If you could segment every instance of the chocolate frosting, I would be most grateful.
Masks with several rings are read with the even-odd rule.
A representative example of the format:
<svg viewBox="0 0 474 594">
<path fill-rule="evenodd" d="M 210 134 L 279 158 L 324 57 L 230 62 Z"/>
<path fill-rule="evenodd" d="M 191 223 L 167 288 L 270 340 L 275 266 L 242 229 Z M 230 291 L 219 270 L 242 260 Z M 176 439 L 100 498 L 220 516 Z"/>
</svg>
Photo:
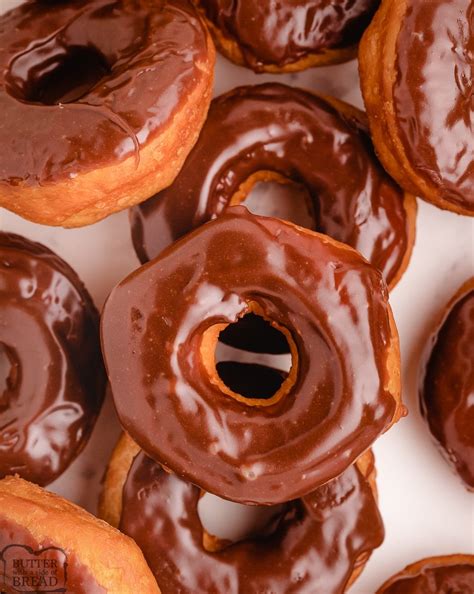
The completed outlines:
<svg viewBox="0 0 474 594">
<path fill-rule="evenodd" d="M 20 592 L 64 592 L 64 584 L 69 592 L 76 594 L 106 594 L 107 590 L 99 585 L 88 569 L 77 557 L 74 553 L 57 547 L 54 542 L 44 539 L 39 543 L 26 528 L 7 518 L 2 516 L 0 511 L 0 560 L 2 568 L 2 591 L 6 594 L 16 594 Z M 13 568 L 15 563 L 23 565 L 25 574 L 20 576 L 20 570 Z M 40 579 L 47 580 L 41 583 Z M 45 571 L 45 575 L 40 574 Z M 33 589 L 36 585 L 38 589 Z"/>
<path fill-rule="evenodd" d="M 197 511 L 200 489 L 165 471 L 142 453 L 135 458 L 124 487 L 121 523 L 120 528 L 135 540 L 143 551 L 163 593 L 198 594 L 222 593 L 235 594 L 255 594 L 265 592 L 276 594 L 307 593 L 342 594 L 353 571 L 359 564 L 361 555 L 368 554 L 382 543 L 384 534 L 382 521 L 370 486 L 355 467 L 351 467 L 340 477 L 302 499 L 287 503 L 277 519 L 274 531 L 269 535 L 252 538 L 231 545 L 220 552 L 212 553 L 205 550 L 202 544 L 203 530 Z"/>
<path fill-rule="evenodd" d="M 468 488 L 474 491 L 474 403 L 472 397 L 474 390 L 474 277 L 462 289 L 455 302 L 450 308 L 437 332 L 432 338 L 432 348 L 424 369 L 421 391 L 421 404 L 422 412 L 428 423 L 431 431 L 446 456 Z"/>
<path fill-rule="evenodd" d="M 105 391 L 105 375 L 100 350 L 98 330 L 98 314 L 89 295 L 73 270 L 57 256 L 45 247 L 13 234 L 0 233 L 0 357 L 8 373 L 0 394 L 0 477 L 17 473 L 26 479 L 44 486 L 59 476 L 75 458 L 87 441 L 100 410 Z"/>
<path fill-rule="evenodd" d="M 394 357 L 386 287 L 381 275 L 352 249 L 279 220 L 251 215 L 244 207 L 231 207 L 225 213 L 168 248 L 161 256 L 133 273 L 113 290 L 102 315 L 102 345 L 115 402 L 122 426 L 147 454 L 186 479 L 219 496 L 244 503 L 276 504 L 307 494 L 344 471 L 391 424 L 397 405 L 389 388 L 388 353 Z M 290 332 L 298 352 L 295 384 L 287 395 L 267 406 L 251 406 L 221 392 L 206 369 L 201 352 L 203 333 L 217 324 L 232 323 L 248 312 L 251 303 L 257 303 L 264 316 Z"/>
<path fill-rule="evenodd" d="M 258 0 L 198 0 L 208 18 L 219 28 L 226 38 L 230 38 L 238 44 L 248 65 L 256 71 L 269 64 L 280 66 L 290 64 L 304 58 L 309 54 L 322 53 L 326 50 L 344 48 L 357 44 L 362 34 L 379 5 L 380 0 L 308 0 Z"/>
<path fill-rule="evenodd" d="M 432 566 L 428 565 L 423 567 L 416 575 L 408 576 L 404 576 L 394 582 L 387 588 L 383 590 L 383 594 L 472 594 L 474 591 L 474 564 L 452 564 L 454 565 Z"/>
<path fill-rule="evenodd" d="M 206 60 L 208 52 L 206 30 L 195 10 L 187 0 L 81 0 L 53 3 L 30 0 L 0 17 L 0 110 L 2 117 L 0 128 L 0 183 L 38 185 L 65 179 L 132 157 L 139 161 L 139 152 L 167 126 L 203 76 L 198 64 Z"/>
<path fill-rule="evenodd" d="M 350 114 L 342 114 L 323 99 L 305 91 L 279 84 L 271 83 L 257 86 L 241 87 L 214 100 L 198 141 L 173 184 L 146 202 L 131 210 L 132 237 L 138 256 L 144 262 L 156 256 L 162 249 L 181 236 L 225 211 L 241 185 L 252 175 L 261 171 L 276 172 L 306 187 L 310 193 L 315 219 L 314 229 L 356 248 L 375 266 L 383 272 L 387 281 L 392 281 L 401 267 L 408 248 L 408 223 L 402 192 L 385 172 L 375 157 L 366 126 L 352 107 Z"/>
<path fill-rule="evenodd" d="M 432 0 L 423 3 L 416 0 L 406 0 L 407 7 L 398 37 L 396 62 L 397 76 L 393 91 L 395 111 L 401 140 L 409 159 L 417 173 L 439 188 L 443 199 L 474 212 L 474 173 L 473 108 L 474 94 L 473 78 L 474 50 L 474 5 L 471 0 Z"/>
</svg>

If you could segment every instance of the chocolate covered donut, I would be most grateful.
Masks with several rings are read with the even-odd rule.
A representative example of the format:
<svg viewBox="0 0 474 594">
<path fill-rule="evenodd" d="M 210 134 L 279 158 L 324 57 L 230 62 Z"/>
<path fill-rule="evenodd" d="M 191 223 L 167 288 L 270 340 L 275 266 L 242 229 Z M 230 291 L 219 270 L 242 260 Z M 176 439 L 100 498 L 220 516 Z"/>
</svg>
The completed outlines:
<svg viewBox="0 0 474 594">
<path fill-rule="evenodd" d="M 398 337 L 394 326 L 382 276 L 353 249 L 324 236 L 279 220 L 251 215 L 244 207 L 231 207 L 223 215 L 186 236 L 119 284 L 111 293 L 102 315 L 102 346 L 116 406 L 123 427 L 150 457 L 207 491 L 228 499 L 245 503 L 275 504 L 305 495 L 346 470 L 403 411 L 400 401 Z M 286 336 L 292 356 L 292 365 L 287 377 L 272 398 L 244 397 L 227 388 L 215 370 L 215 347 L 220 331 L 250 311 L 265 318 Z"/>
<path fill-rule="evenodd" d="M 459 554 L 427 558 L 410 565 L 402 571 L 389 579 L 377 592 L 377 594 L 472 594 L 474 590 L 474 556 Z"/>
<path fill-rule="evenodd" d="M 474 51 L 474 7 L 471 0 L 431 0 L 427 3 L 416 0 L 383 0 L 380 8 L 363 38 L 359 56 L 362 90 L 376 150 L 384 166 L 403 188 L 441 207 L 461 214 L 474 215 L 473 71 Z"/>
<path fill-rule="evenodd" d="M 112 213 L 137 203 L 171 183 L 198 135 L 210 102 L 213 81 L 214 47 L 204 24 L 189 0 L 77 0 L 73 2 L 45 2 L 30 0 L 0 16 L 0 205 L 30 220 L 51 225 L 78 226 L 92 223 Z"/>
<path fill-rule="evenodd" d="M 235 543 L 225 543 L 207 533 L 198 515 L 198 502 L 201 495 L 200 489 L 172 474 L 167 473 L 141 451 L 135 458 L 121 482 L 123 489 L 120 499 L 120 529 L 135 540 L 142 550 L 163 593 L 199 594 L 218 593 L 234 594 L 270 592 L 274 594 L 308 593 L 341 594 L 360 573 L 374 548 L 381 545 L 384 535 L 383 524 L 376 504 L 373 460 L 370 453 L 336 479 L 301 499 L 288 502 L 275 511 L 264 530 Z M 105 493 L 105 505 L 114 506 L 113 493 Z M 218 547 L 208 547 L 217 541 Z"/>
<path fill-rule="evenodd" d="M 214 100 L 198 141 L 173 184 L 131 211 L 132 237 L 138 256 L 144 262 L 156 256 L 162 249 L 181 236 L 225 211 L 228 206 L 243 201 L 255 183 L 262 180 L 292 181 L 306 186 L 311 198 L 310 208 L 314 219 L 314 229 L 350 245 L 361 252 L 372 264 L 381 270 L 391 287 L 397 282 L 407 265 L 414 240 L 416 206 L 413 197 L 403 194 L 382 168 L 374 154 L 362 113 L 354 107 L 332 99 L 318 97 L 308 92 L 278 84 L 271 83 L 238 88 Z"/>
<path fill-rule="evenodd" d="M 195 0 L 205 16 L 217 46 L 224 55 L 235 63 L 249 67 L 258 72 L 285 72 L 299 70 L 314 66 L 343 62 L 354 57 L 359 39 L 379 5 L 380 0 L 285 0 L 260 0 L 256 2 L 249 0 Z"/>
<path fill-rule="evenodd" d="M 16 474 L 41 485 L 49 484 L 64 471 L 83 448 L 95 424 L 105 393 L 105 377 L 99 343 L 98 314 L 89 295 L 76 274 L 65 262 L 44 246 L 9 233 L 0 233 L 0 478 L 9 474 Z"/>
<path fill-rule="evenodd" d="M 422 368 L 422 377 L 420 395 L 421 409 L 432 433 L 443 453 L 459 475 L 468 489 L 474 490 L 474 403 L 472 399 L 474 391 L 474 278 L 470 278 L 459 290 L 447 306 L 442 320 L 432 336 L 429 344 L 430 350 Z"/>
</svg>

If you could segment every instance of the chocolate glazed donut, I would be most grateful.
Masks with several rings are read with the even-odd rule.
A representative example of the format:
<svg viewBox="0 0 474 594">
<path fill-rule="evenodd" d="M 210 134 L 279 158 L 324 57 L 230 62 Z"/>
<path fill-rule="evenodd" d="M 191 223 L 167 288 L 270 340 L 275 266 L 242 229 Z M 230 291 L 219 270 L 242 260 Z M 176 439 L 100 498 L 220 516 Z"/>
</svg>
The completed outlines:
<svg viewBox="0 0 474 594">
<path fill-rule="evenodd" d="M 378 590 L 376 594 L 472 594 L 474 590 L 474 555 L 455 554 L 451 555 L 427 558 L 412 564 L 399 573 L 393 576 Z"/>
<path fill-rule="evenodd" d="M 357 249 L 375 266 L 381 270 L 390 286 L 395 284 L 407 266 L 414 240 L 416 204 L 412 196 L 404 195 L 383 170 L 373 152 L 362 112 L 353 107 L 333 99 L 323 99 L 305 91 L 271 83 L 257 86 L 241 87 L 214 100 L 199 139 L 175 181 L 171 186 L 131 211 L 132 237 L 139 258 L 144 262 L 156 256 L 162 249 L 181 236 L 225 211 L 228 205 L 242 202 L 256 182 L 264 180 L 291 181 L 304 185 L 309 191 L 315 229 Z"/>
<path fill-rule="evenodd" d="M 189 234 L 119 284 L 111 293 L 102 315 L 102 347 L 121 425 L 150 457 L 207 491 L 227 499 L 244 503 L 275 504 L 305 495 L 346 470 L 404 411 L 400 401 L 398 340 L 382 276 L 354 250 L 327 237 L 276 219 L 253 216 L 244 207 L 231 207 L 226 213 Z M 245 398 L 225 387 L 215 370 L 215 347 L 220 331 L 250 311 L 266 318 L 286 336 L 292 356 L 292 367 L 277 393 L 271 399 Z"/>
<path fill-rule="evenodd" d="M 445 456 L 455 469 L 469 490 L 474 490 L 474 407 L 472 401 L 474 390 L 474 278 L 470 278 L 459 290 L 448 305 L 443 319 L 429 343 L 430 351 L 422 367 L 422 378 L 420 394 L 421 409 L 432 433 Z"/>
<path fill-rule="evenodd" d="M 474 216 L 474 144 L 473 140 L 474 64 L 474 5 L 472 0 L 431 0 L 425 3 L 414 0 L 384 0 L 361 43 L 359 58 L 362 90 L 376 150 L 384 166 L 402 187 L 442 208 L 470 216 Z"/>
<path fill-rule="evenodd" d="M 217 539 L 218 547 L 208 547 L 209 539 L 215 545 L 217 540 L 204 530 L 198 514 L 198 502 L 202 493 L 199 488 L 165 471 L 143 453 L 139 453 L 133 461 L 126 478 L 120 504 L 121 510 L 120 529 L 135 540 L 142 550 L 163 593 L 198 594 L 220 593 L 233 594 L 259 594 L 266 591 L 275 594 L 308 593 L 341 594 L 357 576 L 373 550 L 382 543 L 384 536 L 383 526 L 375 498 L 373 480 L 373 461 L 369 452 L 370 465 L 358 464 L 347 469 L 341 476 L 301 499 L 289 502 L 275 512 L 263 534 L 257 534 L 229 546 Z"/>
<path fill-rule="evenodd" d="M 238 64 L 252 68 L 255 72 L 284 72 L 300 70 L 310 67 L 343 62 L 355 57 L 358 41 L 380 3 L 380 0 L 295 0 L 260 0 L 256 2 L 252 0 L 195 0 L 205 16 L 217 46 L 227 58 Z"/>
<path fill-rule="evenodd" d="M 43 246 L 12 234 L 0 233 L 0 368 L 3 372 L 0 378 L 0 477 L 15 473 L 40 485 L 46 485 L 59 476 L 75 458 L 84 446 L 93 428 L 104 397 L 106 381 L 99 344 L 98 314 L 89 295 L 74 271 L 56 255 Z"/>
<path fill-rule="evenodd" d="M 189 0 L 76 0 L 72 2 L 45 2 L 29 0 L 0 18 L 0 205 L 30 220 L 51 225 L 78 226 L 92 223 L 112 213 L 137 203 L 171 183 L 196 139 L 206 115 L 211 97 L 215 54 L 213 45 L 204 23 Z"/>
</svg>

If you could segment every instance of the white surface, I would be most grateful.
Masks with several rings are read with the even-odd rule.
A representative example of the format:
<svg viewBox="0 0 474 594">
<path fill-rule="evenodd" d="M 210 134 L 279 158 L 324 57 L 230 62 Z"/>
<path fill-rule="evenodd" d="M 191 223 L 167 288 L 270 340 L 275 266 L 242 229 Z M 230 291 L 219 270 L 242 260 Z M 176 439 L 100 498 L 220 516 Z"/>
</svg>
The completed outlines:
<svg viewBox="0 0 474 594">
<path fill-rule="evenodd" d="M 385 542 L 373 555 L 363 574 L 351 590 L 351 594 L 372 594 L 387 577 L 407 564 L 424 556 L 461 552 L 474 552 L 474 496 L 466 491 L 436 450 L 429 433 L 418 412 L 417 391 L 417 370 L 421 352 L 435 316 L 464 280 L 474 273 L 474 221 L 440 210 L 419 201 L 416 243 L 410 267 L 392 295 L 391 300 L 400 334 L 402 351 L 404 400 L 409 409 L 409 416 L 401 421 L 376 443 L 374 449 L 377 460 L 380 506 L 386 529 Z M 43 242 L 62 256 L 78 271 L 100 308 L 112 287 L 139 264 L 131 246 L 127 213 L 121 213 L 91 227 L 75 230 L 47 228 L 24 221 L 10 213 L 0 210 L 0 228 L 22 234 L 29 238 Z M 109 397 L 87 448 L 65 474 L 50 488 L 95 512 L 101 476 L 120 429 Z M 221 93 L 237 85 L 276 80 L 332 94 L 361 106 L 356 62 L 336 67 L 309 70 L 303 73 L 283 76 L 255 75 L 249 71 L 234 66 L 219 57 L 216 74 L 216 92 Z M 0 12 L 19 2 L 0 0 Z"/>
</svg>

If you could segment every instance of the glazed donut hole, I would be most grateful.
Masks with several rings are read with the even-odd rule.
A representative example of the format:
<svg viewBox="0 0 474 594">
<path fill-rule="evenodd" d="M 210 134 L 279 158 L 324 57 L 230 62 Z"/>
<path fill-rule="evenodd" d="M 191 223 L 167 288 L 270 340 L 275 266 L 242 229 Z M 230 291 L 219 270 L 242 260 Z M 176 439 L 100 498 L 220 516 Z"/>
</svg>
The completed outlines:
<svg viewBox="0 0 474 594">
<path fill-rule="evenodd" d="M 315 202 L 306 186 L 278 172 L 272 171 L 258 171 L 250 176 L 239 188 L 230 201 L 229 206 L 242 204 L 254 214 L 279 218 L 309 229 L 316 230 L 317 226 L 317 215 L 315 211 Z"/>
<path fill-rule="evenodd" d="M 23 102 L 48 106 L 75 102 L 86 96 L 105 77 L 111 73 L 112 67 L 99 49 L 93 46 L 86 46 L 74 45 L 67 47 L 62 47 L 54 40 L 49 44 L 41 45 L 21 54 L 13 60 L 5 77 L 7 92 L 15 98 Z"/>
<path fill-rule="evenodd" d="M 298 351 L 290 331 L 275 321 L 267 317 L 258 303 L 250 301 L 246 310 L 234 324 L 221 323 L 212 325 L 203 332 L 200 348 L 201 360 L 206 371 L 210 382 L 219 389 L 221 393 L 249 406 L 261 407 L 274 405 L 289 394 L 296 382 L 298 375 Z M 283 354 L 288 351 L 289 355 L 282 355 L 279 364 L 280 370 L 269 367 L 257 352 L 262 350 L 260 345 L 254 349 L 250 340 L 245 347 L 247 352 L 244 362 L 222 359 L 223 344 L 219 337 L 224 336 L 245 321 L 247 316 L 251 316 L 251 325 L 258 324 L 267 341 L 277 336 Z"/>
<path fill-rule="evenodd" d="M 285 510 L 285 504 L 270 506 L 250 506 L 225 500 L 210 493 L 202 492 L 197 505 L 197 513 L 202 526 L 202 545 L 205 550 L 212 553 L 219 552 L 232 545 L 253 538 L 261 538 L 270 536 L 275 530 Z"/>
</svg>

